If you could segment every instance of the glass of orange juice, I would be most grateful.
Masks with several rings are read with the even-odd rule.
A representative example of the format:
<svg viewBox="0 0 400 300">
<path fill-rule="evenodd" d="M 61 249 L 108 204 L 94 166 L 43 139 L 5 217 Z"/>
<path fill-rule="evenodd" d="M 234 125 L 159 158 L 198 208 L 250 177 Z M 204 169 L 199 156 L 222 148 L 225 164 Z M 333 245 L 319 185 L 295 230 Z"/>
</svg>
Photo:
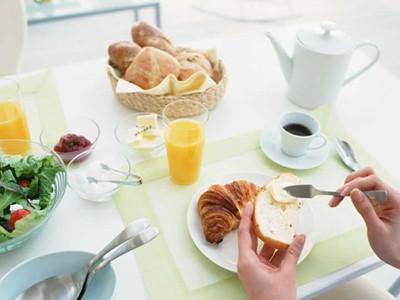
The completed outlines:
<svg viewBox="0 0 400 300">
<path fill-rule="evenodd" d="M 26 154 L 30 149 L 30 143 L 10 143 L 10 140 L 30 140 L 30 133 L 24 108 L 20 100 L 19 86 L 16 84 L 9 89 L 5 99 L 0 99 L 0 146 L 3 153 L 8 154 Z M 2 140 L 9 140 L 6 142 L 2 142 Z"/>
<path fill-rule="evenodd" d="M 179 100 L 171 103 L 166 106 L 163 111 L 162 116 L 167 128 L 165 135 L 165 139 L 170 177 L 175 184 L 185 185 L 193 183 L 199 178 L 205 140 L 205 126 L 208 120 L 209 114 L 208 110 L 205 106 L 198 102 L 189 100 Z"/>
</svg>

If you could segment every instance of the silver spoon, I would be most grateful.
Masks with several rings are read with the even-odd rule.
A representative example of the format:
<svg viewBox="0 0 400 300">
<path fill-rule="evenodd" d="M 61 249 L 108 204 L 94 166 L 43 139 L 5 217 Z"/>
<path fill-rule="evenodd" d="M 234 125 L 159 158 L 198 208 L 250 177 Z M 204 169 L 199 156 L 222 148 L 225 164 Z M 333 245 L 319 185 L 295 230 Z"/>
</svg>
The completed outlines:
<svg viewBox="0 0 400 300">
<path fill-rule="evenodd" d="M 159 235 L 159 231 L 156 227 L 150 227 L 145 230 L 141 232 L 136 236 L 134 238 L 127 241 L 121 245 L 115 250 L 108 254 L 103 261 L 98 264 L 89 274 L 80 295 L 77 300 L 83 299 L 85 294 L 87 291 L 93 279 L 98 272 L 105 267 L 112 261 L 126 253 L 134 249 L 151 241 Z"/>
<path fill-rule="evenodd" d="M 133 174 L 129 173 L 116 169 L 113 168 L 104 163 L 100 163 L 101 167 L 105 170 L 110 171 L 124 175 L 129 177 L 133 177 L 137 179 L 138 181 L 142 182 L 142 178 L 140 176 Z"/>
<path fill-rule="evenodd" d="M 347 167 L 353 171 L 355 171 L 361 169 L 361 165 L 357 160 L 355 156 L 354 152 L 351 146 L 347 141 L 343 140 L 340 139 L 336 137 L 335 142 L 335 144 L 337 152 L 344 163 Z"/>
<path fill-rule="evenodd" d="M 111 183 L 123 185 L 129 185 L 134 186 L 141 185 L 143 182 L 141 178 L 137 181 L 131 181 L 113 180 L 101 180 L 94 177 L 87 177 L 88 182 L 97 184 L 100 183 Z"/>
<path fill-rule="evenodd" d="M 15 300 L 44 300 L 42 299 L 51 300 L 67 300 L 76 299 L 81 292 L 88 275 L 96 266 L 103 256 L 120 245 L 136 236 L 141 232 L 150 227 L 150 222 L 146 219 L 140 219 L 133 222 L 129 225 L 115 238 L 108 244 L 94 257 L 90 261 L 87 265 L 78 272 L 55 276 L 43 280 L 35 284 L 20 294 Z"/>
</svg>

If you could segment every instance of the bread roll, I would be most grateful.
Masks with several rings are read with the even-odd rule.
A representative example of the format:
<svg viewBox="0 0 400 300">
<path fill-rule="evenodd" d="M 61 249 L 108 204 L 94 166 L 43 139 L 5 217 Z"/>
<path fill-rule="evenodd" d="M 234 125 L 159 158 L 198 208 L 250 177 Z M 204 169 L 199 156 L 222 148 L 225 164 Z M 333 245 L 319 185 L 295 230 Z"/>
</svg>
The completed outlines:
<svg viewBox="0 0 400 300">
<path fill-rule="evenodd" d="M 126 71 L 124 78 L 144 89 L 150 89 L 161 83 L 167 75 L 171 74 L 178 77 L 180 72 L 180 67 L 178 61 L 174 57 L 167 53 L 158 49 L 150 47 L 145 47 L 140 51 Z"/>
<path fill-rule="evenodd" d="M 108 50 L 110 62 L 115 67 L 123 74 L 124 74 L 126 70 L 132 62 L 135 56 L 140 52 L 141 48 L 140 46 L 132 42 L 128 41 L 120 41 L 122 42 L 117 42 L 109 46 Z"/>
<path fill-rule="evenodd" d="M 297 230 L 299 219 L 299 213 L 302 206 L 303 202 L 284 193 L 283 187 L 294 184 L 299 184 L 300 180 L 297 176 L 290 174 L 282 174 L 275 178 L 264 187 L 257 196 L 255 202 L 253 218 L 253 224 L 254 230 L 258 238 L 262 240 L 266 244 L 274 248 L 282 250 L 287 249 L 292 242 Z"/>
<path fill-rule="evenodd" d="M 134 42 L 143 47 L 152 47 L 157 48 L 166 52 L 167 52 L 173 56 L 177 55 L 176 54 L 175 48 L 172 44 L 170 40 L 157 28 L 153 26 L 146 22 L 142 21 L 134 25 L 131 30 L 132 38 Z"/>
<path fill-rule="evenodd" d="M 181 68 L 179 79 L 181 80 L 185 80 L 195 73 L 199 71 L 205 71 L 208 75 L 212 76 L 212 66 L 210 62 L 204 54 L 194 51 L 187 50 L 177 53 L 177 60 L 179 61 Z"/>
</svg>

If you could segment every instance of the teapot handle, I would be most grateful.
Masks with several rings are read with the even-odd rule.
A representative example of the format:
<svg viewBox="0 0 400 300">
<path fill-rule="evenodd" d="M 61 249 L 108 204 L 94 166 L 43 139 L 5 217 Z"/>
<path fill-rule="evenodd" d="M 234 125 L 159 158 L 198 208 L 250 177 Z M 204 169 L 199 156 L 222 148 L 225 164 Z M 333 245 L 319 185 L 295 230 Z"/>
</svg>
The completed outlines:
<svg viewBox="0 0 400 300">
<path fill-rule="evenodd" d="M 380 56 L 380 51 L 377 45 L 376 45 L 369 41 L 363 41 L 359 43 L 358 43 L 355 48 L 357 49 L 366 46 L 373 47 L 375 50 L 375 55 L 371 61 L 366 65 L 358 71 L 353 74 L 346 79 L 345 80 L 343 84 L 344 85 L 348 84 L 350 82 L 359 76 L 370 68 L 376 63 Z"/>
</svg>

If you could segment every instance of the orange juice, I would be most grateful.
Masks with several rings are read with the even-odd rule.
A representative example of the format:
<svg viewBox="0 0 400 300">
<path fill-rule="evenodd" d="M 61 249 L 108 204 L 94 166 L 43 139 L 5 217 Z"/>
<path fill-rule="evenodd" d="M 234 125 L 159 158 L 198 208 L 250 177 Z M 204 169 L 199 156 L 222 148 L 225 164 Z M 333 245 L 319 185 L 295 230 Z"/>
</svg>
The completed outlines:
<svg viewBox="0 0 400 300">
<path fill-rule="evenodd" d="M 30 134 L 26 117 L 24 110 L 21 104 L 17 101 L 0 101 L 0 143 L 1 149 L 3 153 L 10 154 L 25 154 L 30 148 L 29 143 L 1 143 L 1 139 L 17 139 L 30 140 Z"/>
<path fill-rule="evenodd" d="M 194 182 L 198 179 L 200 172 L 204 142 L 204 129 L 198 122 L 188 119 L 179 119 L 171 122 L 166 135 L 166 145 L 169 168 L 170 176 L 173 182 L 180 184 L 190 184 Z"/>
</svg>

